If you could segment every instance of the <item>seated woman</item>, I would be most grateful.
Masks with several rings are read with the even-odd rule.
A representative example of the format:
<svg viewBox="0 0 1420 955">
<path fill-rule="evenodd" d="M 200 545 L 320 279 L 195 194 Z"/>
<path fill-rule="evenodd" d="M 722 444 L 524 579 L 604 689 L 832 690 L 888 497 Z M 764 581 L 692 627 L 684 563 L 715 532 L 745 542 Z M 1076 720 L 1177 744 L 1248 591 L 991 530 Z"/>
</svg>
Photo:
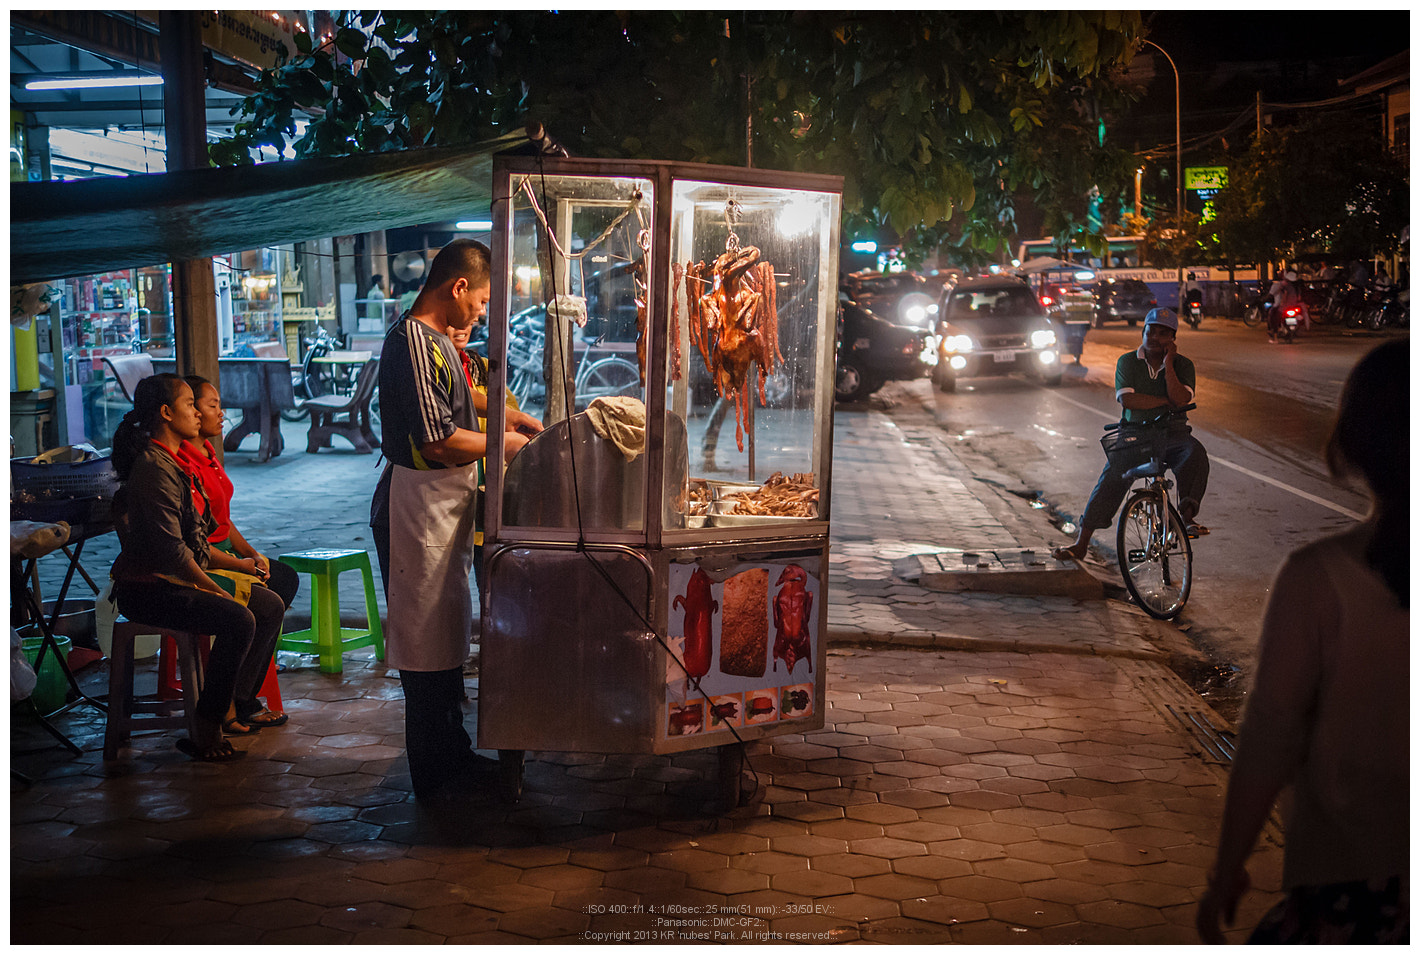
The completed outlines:
<svg viewBox="0 0 1420 955">
<path fill-rule="evenodd" d="M 214 636 L 196 713 L 193 738 L 180 741 L 177 748 L 196 760 L 225 762 L 242 755 L 223 738 L 222 723 L 234 701 L 239 718 L 264 709 L 256 698 L 279 634 L 284 607 L 279 596 L 264 586 L 253 586 L 246 607 L 230 596 L 204 572 L 207 568 L 226 569 L 265 579 L 255 561 L 211 549 L 207 541 L 215 525 L 201 483 L 184 469 L 177 455 L 183 441 L 199 437 L 200 421 L 190 387 L 177 375 L 160 374 L 141 380 L 135 390 L 134 409 L 126 414 L 113 436 L 113 462 L 122 485 L 114 500 L 114 516 L 122 550 L 112 569 L 114 597 L 121 612 L 131 621 Z"/>
<path fill-rule="evenodd" d="M 239 559 L 251 558 L 264 578 L 263 585 L 279 597 L 285 611 L 289 609 L 299 587 L 299 576 L 293 569 L 279 562 L 272 564 L 246 540 L 230 519 L 230 507 L 234 487 L 209 439 L 221 437 L 224 415 L 219 392 L 211 382 L 201 376 L 186 376 L 184 380 L 192 390 L 199 417 L 199 436 L 182 442 L 177 456 L 186 470 L 197 478 L 205 492 L 217 528 L 208 536 L 209 546 Z M 247 735 L 265 727 L 283 725 L 288 719 L 286 714 L 272 712 L 264 707 L 245 716 L 238 715 L 223 725 L 229 735 Z"/>
</svg>

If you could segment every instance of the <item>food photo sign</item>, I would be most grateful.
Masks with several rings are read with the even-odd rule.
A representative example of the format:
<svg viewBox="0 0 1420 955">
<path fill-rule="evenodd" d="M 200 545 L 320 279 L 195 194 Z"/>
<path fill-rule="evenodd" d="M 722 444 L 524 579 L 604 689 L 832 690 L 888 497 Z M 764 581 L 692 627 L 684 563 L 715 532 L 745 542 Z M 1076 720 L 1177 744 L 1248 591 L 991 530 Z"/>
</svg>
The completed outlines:
<svg viewBox="0 0 1420 955">
<path fill-rule="evenodd" d="M 672 657 L 667 659 L 665 719 L 660 730 L 665 738 L 717 733 L 730 734 L 730 729 L 811 717 L 814 704 L 814 663 L 822 598 L 820 557 L 813 555 L 789 560 L 755 561 L 711 568 L 700 563 L 672 563 L 668 570 L 668 644 Z"/>
</svg>

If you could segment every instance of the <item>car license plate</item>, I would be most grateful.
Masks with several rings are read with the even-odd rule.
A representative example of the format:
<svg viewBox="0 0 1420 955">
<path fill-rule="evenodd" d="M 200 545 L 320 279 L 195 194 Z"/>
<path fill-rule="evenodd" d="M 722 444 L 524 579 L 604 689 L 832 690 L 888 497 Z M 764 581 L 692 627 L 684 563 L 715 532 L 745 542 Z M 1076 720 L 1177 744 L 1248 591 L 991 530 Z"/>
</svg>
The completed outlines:
<svg viewBox="0 0 1420 955">
<path fill-rule="evenodd" d="M 996 363 L 1006 363 L 1015 361 L 1015 352 L 993 352 L 993 358 Z"/>
</svg>

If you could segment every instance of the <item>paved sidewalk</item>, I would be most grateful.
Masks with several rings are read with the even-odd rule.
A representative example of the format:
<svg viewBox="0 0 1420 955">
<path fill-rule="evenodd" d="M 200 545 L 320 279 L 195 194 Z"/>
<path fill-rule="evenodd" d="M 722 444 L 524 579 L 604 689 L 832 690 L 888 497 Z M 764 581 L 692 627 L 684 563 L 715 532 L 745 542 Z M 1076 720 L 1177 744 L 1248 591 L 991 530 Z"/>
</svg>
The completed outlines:
<svg viewBox="0 0 1420 955">
<path fill-rule="evenodd" d="M 136 737 L 130 759 L 106 770 L 100 760 L 102 718 L 83 706 L 58 720 L 87 750 L 75 759 L 17 723 L 11 767 L 37 779 L 28 789 L 11 784 L 11 942 L 358 943 L 537 941 L 832 941 L 1014 943 L 1187 942 L 1218 824 L 1226 767 L 1213 751 L 1222 721 L 1163 665 L 1175 635 L 1120 602 L 927 591 L 892 576 L 892 559 L 928 549 L 1043 546 L 1044 526 L 969 471 L 927 413 L 900 406 L 889 419 L 877 404 L 839 410 L 835 432 L 826 727 L 750 745 L 759 791 L 752 803 L 720 816 L 711 811 L 716 759 L 707 751 L 668 758 L 529 753 L 524 800 L 513 808 L 481 796 L 436 809 L 413 803 L 403 758 L 403 708 L 396 677 L 364 651 L 349 655 L 340 677 L 300 667 L 282 677 L 290 725 L 238 743 L 249 756 L 226 767 L 189 763 L 163 734 Z M 263 466 L 230 457 L 244 531 L 271 550 L 368 545 L 367 500 L 377 475 L 372 457 L 329 452 L 310 457 L 293 450 Z M 1281 835 L 1270 826 L 1251 869 L 1258 889 L 1245 901 L 1239 924 L 1249 926 L 1279 897 Z"/>
</svg>

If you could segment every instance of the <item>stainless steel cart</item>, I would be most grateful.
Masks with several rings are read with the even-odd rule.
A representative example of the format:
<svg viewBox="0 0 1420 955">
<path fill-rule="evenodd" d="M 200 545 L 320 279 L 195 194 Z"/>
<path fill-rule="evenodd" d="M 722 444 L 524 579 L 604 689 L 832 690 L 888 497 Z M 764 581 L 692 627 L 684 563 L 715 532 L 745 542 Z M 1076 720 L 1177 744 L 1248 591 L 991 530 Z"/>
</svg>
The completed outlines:
<svg viewBox="0 0 1420 955">
<path fill-rule="evenodd" d="M 505 469 L 489 467 L 486 539 L 489 594 L 482 630 L 478 746 L 500 751 L 515 785 L 520 782 L 522 750 L 661 754 L 719 746 L 726 794 L 738 792 L 740 742 L 823 726 L 834 332 L 841 193 L 840 177 L 658 162 L 503 157 L 494 164 L 495 228 L 490 337 L 490 461 L 501 460 L 503 405 L 511 380 L 546 426 Z M 605 397 L 634 420 L 638 401 L 616 403 L 619 395 L 644 402 L 644 443 L 637 453 L 635 420 L 621 432 L 598 425 L 589 401 Z"/>
</svg>

